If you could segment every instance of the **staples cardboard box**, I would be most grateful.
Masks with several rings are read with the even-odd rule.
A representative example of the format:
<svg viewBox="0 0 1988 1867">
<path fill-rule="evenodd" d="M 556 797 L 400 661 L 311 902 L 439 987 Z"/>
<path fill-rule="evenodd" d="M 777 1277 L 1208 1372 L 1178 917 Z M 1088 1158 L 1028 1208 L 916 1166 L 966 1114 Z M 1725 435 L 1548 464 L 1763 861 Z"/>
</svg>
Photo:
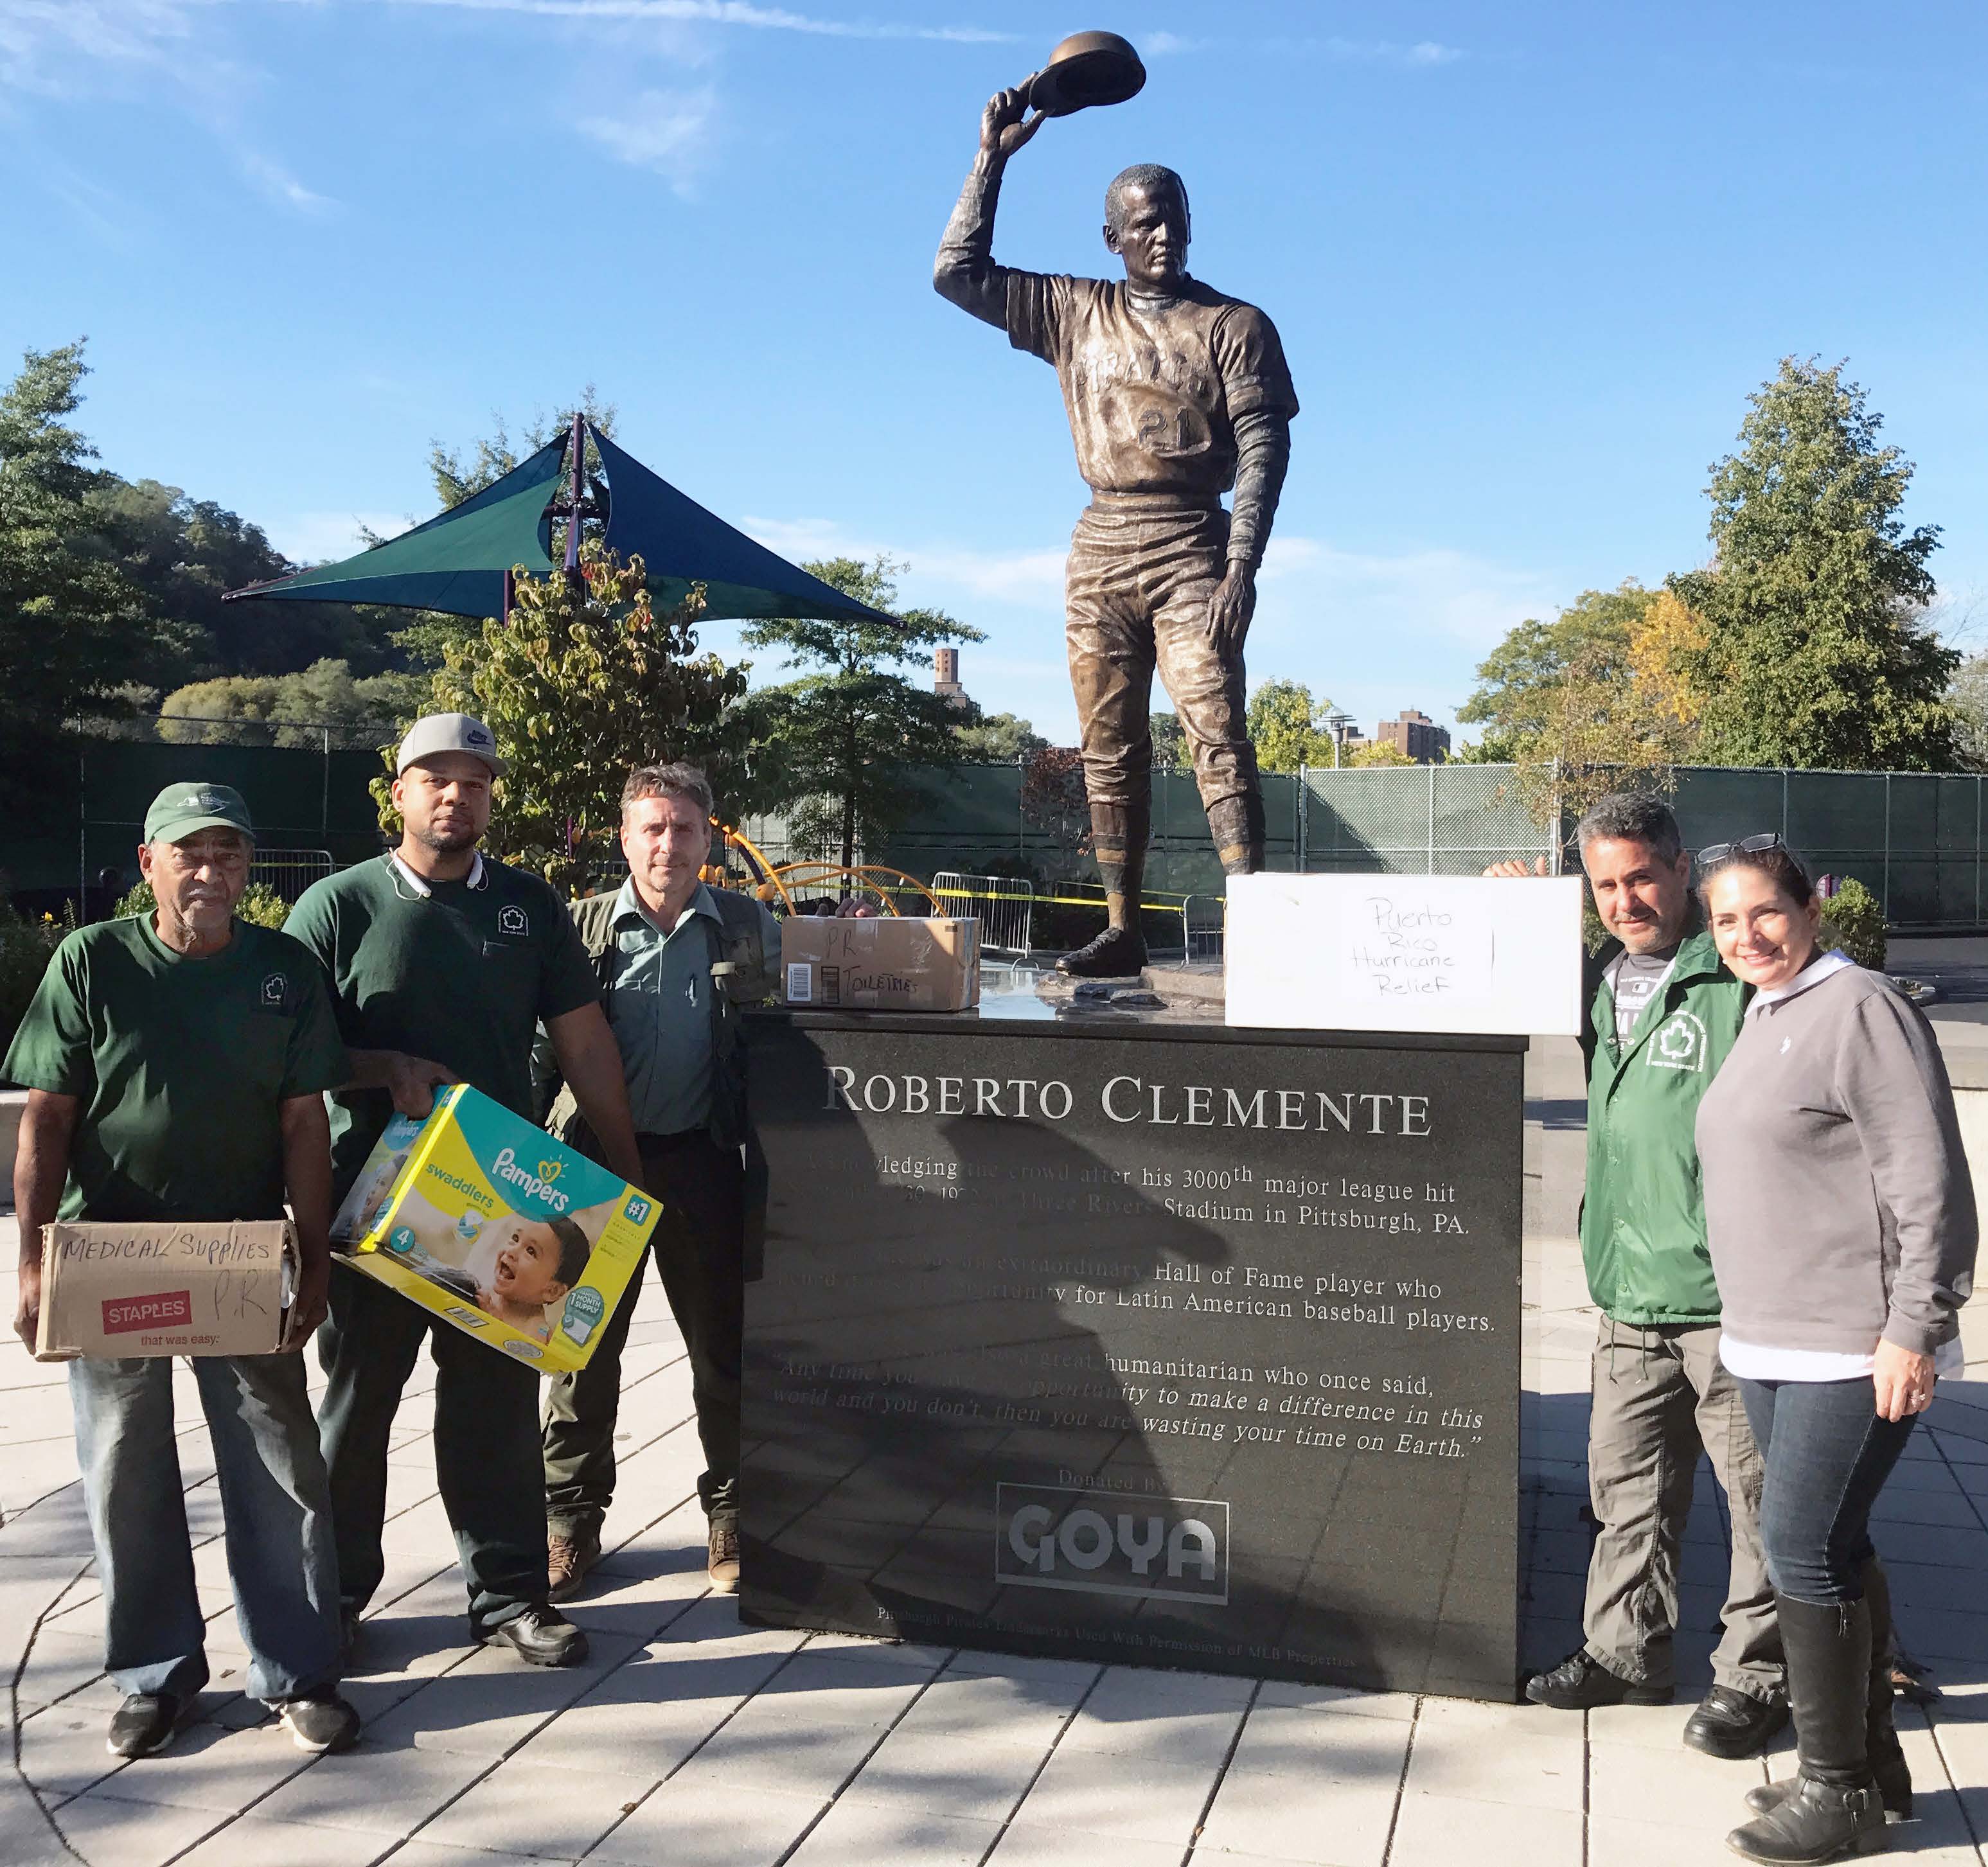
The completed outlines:
<svg viewBox="0 0 1988 1867">
<path fill-rule="evenodd" d="M 604 1324 L 639 1265 L 658 1216 L 654 1200 L 472 1087 L 458 1084 L 441 1091 L 424 1121 L 396 1116 L 383 1134 L 331 1225 L 333 1243 L 350 1252 L 345 1263 L 500 1351 L 548 1373 L 585 1366 Z"/>
<path fill-rule="evenodd" d="M 782 964 L 786 1003 L 813 1007 L 917 1011 L 955 1011 L 974 1007 L 979 1001 L 979 924 L 976 918 L 883 917 L 862 919 L 793 915 L 782 921 Z"/>
<path fill-rule="evenodd" d="M 279 1351 L 299 1262 L 295 1235 L 287 1220 L 130 1223 L 59 1222 L 43 1227 L 42 1294 L 36 1357 L 44 1361 L 180 1355 L 265 1355 Z"/>
</svg>

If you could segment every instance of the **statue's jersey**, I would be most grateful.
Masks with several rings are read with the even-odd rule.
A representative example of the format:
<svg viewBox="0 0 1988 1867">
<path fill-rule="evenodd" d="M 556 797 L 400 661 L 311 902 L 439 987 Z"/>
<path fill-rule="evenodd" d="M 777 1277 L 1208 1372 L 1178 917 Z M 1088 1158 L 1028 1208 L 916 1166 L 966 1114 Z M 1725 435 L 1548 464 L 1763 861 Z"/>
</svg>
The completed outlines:
<svg viewBox="0 0 1988 1867">
<path fill-rule="evenodd" d="M 1148 310 L 1134 306 L 1125 283 L 1012 271 L 1008 274 L 1006 326 L 1013 345 L 1050 362 L 1059 374 L 1081 475 L 1095 492 L 1168 494 L 1211 504 L 1233 487 L 1237 468 L 1235 419 L 1260 409 L 1290 418 L 1299 407 L 1276 329 L 1263 311 L 1188 279 L 1178 296 Z"/>
</svg>

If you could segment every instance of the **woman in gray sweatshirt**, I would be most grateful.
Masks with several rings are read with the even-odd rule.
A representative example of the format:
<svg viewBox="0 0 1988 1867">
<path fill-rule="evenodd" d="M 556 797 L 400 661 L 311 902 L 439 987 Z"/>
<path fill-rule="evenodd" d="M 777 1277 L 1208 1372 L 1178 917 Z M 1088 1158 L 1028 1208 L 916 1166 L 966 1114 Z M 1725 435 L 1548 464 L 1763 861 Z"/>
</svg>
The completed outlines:
<svg viewBox="0 0 1988 1867">
<path fill-rule="evenodd" d="M 1870 1510 L 1942 1374 L 1959 1372 L 1957 1310 L 1970 1293 L 1977 1236 L 1974 1201 L 1944 1062 L 1925 1020 L 1880 976 L 1818 948 L 1819 901 L 1804 868 L 1770 834 L 1701 852 L 1701 892 L 1719 955 L 1756 992 L 1739 1037 L 1699 1107 L 1696 1124 L 1712 1260 L 1723 1307 L 1722 1359 L 1737 1382 L 1766 1464 L 1760 1533 L 1777 1597 L 1797 1744 L 1798 1775 L 1749 1794 L 1756 1818 L 1728 1838 L 1746 1859 L 1780 1864 L 1828 1862 L 1879 1843 L 1884 1817 L 1910 1813 L 1911 1782 L 1891 1720 L 1888 1593 L 1868 1534 Z"/>
</svg>

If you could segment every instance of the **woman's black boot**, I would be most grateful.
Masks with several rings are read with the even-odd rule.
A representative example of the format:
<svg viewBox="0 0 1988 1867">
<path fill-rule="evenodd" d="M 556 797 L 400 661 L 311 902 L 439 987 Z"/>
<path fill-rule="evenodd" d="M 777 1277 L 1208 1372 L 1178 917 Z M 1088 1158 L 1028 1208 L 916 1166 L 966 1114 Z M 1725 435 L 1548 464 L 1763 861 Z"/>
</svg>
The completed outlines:
<svg viewBox="0 0 1988 1867">
<path fill-rule="evenodd" d="M 1894 1724 L 1893 1622 L 1888 1581 L 1881 1562 L 1874 1556 L 1861 1566 L 1860 1576 L 1871 1613 L 1871 1653 L 1866 1710 L 1867 1758 L 1888 1821 L 1903 1821 L 1912 1819 L 1912 1787 L 1909 1768 Z M 1790 1778 L 1757 1788 L 1746 1794 L 1746 1805 L 1758 1815 L 1772 1812 L 1793 1790 L 1796 1779 Z"/>
<path fill-rule="evenodd" d="M 1797 1745 L 1798 1772 L 1792 1789 L 1772 1811 L 1730 1833 L 1727 1842 L 1738 1855 L 1771 1867 L 1815 1867 L 1883 1845 L 1884 1811 L 1871 1777 L 1865 1734 L 1872 1656 L 1871 1602 L 1818 1605 L 1777 1595 L 1777 1603 Z"/>
</svg>

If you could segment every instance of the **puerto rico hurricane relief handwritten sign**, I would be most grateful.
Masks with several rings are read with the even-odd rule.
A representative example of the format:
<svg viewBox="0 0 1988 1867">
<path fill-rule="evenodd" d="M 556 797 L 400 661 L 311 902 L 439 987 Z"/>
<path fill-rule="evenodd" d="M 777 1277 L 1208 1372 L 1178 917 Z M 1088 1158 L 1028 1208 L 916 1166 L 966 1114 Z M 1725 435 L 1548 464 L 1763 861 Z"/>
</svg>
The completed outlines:
<svg viewBox="0 0 1988 1867">
<path fill-rule="evenodd" d="M 1577 1035 L 1581 1023 L 1581 883 L 1578 878 L 1499 879 L 1453 877 L 1261 874 L 1229 878 L 1225 944 L 1227 1021 L 1230 1026 L 1466 1033 Z"/>
</svg>

